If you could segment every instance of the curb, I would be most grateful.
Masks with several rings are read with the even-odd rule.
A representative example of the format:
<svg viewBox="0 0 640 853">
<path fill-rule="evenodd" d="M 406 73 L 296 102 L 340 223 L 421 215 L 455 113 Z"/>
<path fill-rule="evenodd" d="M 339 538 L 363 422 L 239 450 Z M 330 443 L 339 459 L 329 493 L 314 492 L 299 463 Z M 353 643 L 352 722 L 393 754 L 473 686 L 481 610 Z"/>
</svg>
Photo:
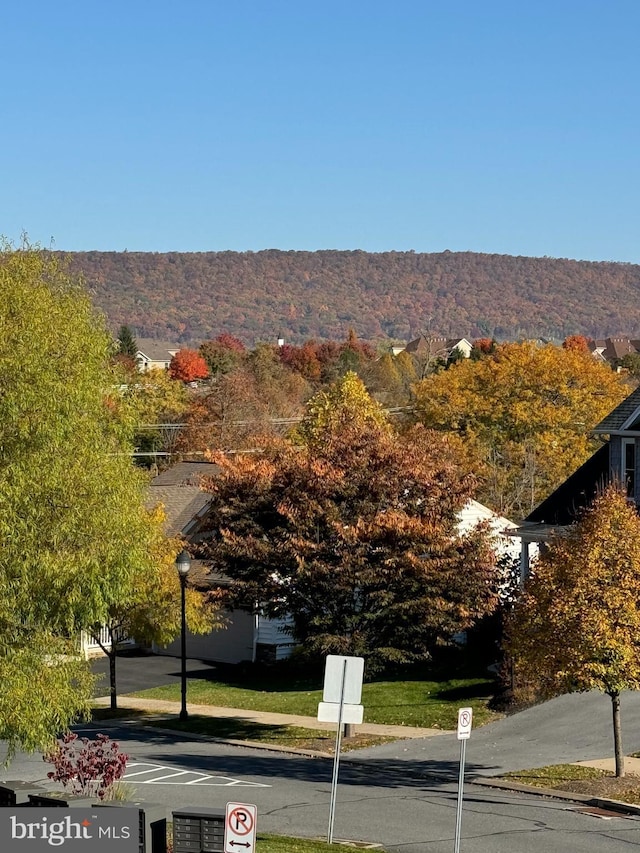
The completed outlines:
<svg viewBox="0 0 640 853">
<path fill-rule="evenodd" d="M 266 743 L 217 737 L 203 734 L 150 725 L 146 725 L 135 719 L 120 718 L 112 721 L 100 721 L 100 727 L 107 729 L 120 725 L 124 725 L 128 728 L 150 732 L 154 732 L 172 736 L 177 739 L 224 744 L 240 747 L 292 754 L 310 758 L 332 759 L 333 755 L 312 750 L 284 746 L 277 744 L 270 744 Z"/>
<path fill-rule="evenodd" d="M 483 777 L 475 777 L 468 780 L 471 784 L 519 793 L 523 793 L 546 798 L 573 802 L 623 813 L 629 816 L 640 816 L 640 805 L 613 800 L 550 788 L 542 788 L 504 780 L 499 778 Z"/>
</svg>

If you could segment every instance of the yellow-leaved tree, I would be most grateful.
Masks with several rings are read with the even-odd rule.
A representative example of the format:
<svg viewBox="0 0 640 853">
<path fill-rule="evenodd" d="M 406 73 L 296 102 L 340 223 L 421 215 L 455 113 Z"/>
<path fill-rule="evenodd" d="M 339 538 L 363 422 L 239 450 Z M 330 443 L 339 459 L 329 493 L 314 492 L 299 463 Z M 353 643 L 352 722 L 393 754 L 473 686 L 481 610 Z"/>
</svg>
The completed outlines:
<svg viewBox="0 0 640 853">
<path fill-rule="evenodd" d="M 620 713 L 620 692 L 640 688 L 640 518 L 635 508 L 628 503 L 625 492 L 612 484 L 604 490 L 576 523 L 555 537 L 539 561 L 509 619 L 506 645 L 514 663 L 516 683 L 521 679 L 533 685 L 541 696 L 547 697 L 565 692 L 597 690 L 609 695 L 612 702 L 616 776 L 624 776 Z"/>
<path fill-rule="evenodd" d="M 465 359 L 438 373 L 431 374 L 416 385 L 416 416 L 426 427 L 459 434 L 475 457 L 475 470 L 482 480 L 479 498 L 501 514 L 521 519 L 589 457 L 596 447 L 589 435 L 591 429 L 629 393 L 620 376 L 585 352 L 551 345 L 539 346 L 532 342 L 502 344 L 490 355 L 478 360 Z"/>
</svg>

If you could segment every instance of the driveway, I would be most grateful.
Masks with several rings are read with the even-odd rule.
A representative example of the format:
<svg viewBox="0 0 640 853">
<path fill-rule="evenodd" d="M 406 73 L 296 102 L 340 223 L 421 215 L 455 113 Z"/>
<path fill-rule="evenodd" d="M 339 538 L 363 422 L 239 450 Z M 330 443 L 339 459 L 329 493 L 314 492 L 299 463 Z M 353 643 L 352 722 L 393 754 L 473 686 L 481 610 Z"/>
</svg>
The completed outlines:
<svg viewBox="0 0 640 853">
<path fill-rule="evenodd" d="M 174 683 L 180 683 L 181 669 L 181 659 L 168 656 L 151 654 L 138 651 L 133 651 L 118 655 L 116 663 L 116 686 L 119 695 Z M 104 696 L 109 694 L 109 663 L 106 655 L 91 660 L 91 670 L 100 677 L 95 690 L 95 696 Z M 199 660 L 187 659 L 187 673 L 190 678 L 210 677 L 214 669 L 213 665 Z"/>
</svg>

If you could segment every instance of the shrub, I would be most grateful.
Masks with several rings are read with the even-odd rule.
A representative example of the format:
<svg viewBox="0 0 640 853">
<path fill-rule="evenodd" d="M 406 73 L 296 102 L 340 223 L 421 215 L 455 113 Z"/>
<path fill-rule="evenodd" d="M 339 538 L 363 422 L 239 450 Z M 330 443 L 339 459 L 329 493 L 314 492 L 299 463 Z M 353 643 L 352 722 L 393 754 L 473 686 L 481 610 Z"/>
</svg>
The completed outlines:
<svg viewBox="0 0 640 853">
<path fill-rule="evenodd" d="M 121 752 L 118 743 L 110 739 L 107 735 L 99 734 L 92 740 L 86 737 L 80 738 L 74 732 L 69 732 L 57 741 L 53 749 L 43 755 L 44 761 L 53 764 L 55 769 L 47 774 L 47 778 L 61 783 L 66 790 L 73 794 L 91 797 L 97 796 L 100 800 L 111 798 L 115 785 L 124 774 L 129 756 Z"/>
</svg>

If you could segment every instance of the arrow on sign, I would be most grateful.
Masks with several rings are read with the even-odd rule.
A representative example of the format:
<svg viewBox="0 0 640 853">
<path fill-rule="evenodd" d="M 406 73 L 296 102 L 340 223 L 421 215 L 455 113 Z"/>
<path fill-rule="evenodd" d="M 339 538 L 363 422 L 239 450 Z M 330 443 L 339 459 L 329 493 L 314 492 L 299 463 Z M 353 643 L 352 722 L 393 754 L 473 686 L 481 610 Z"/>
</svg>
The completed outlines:
<svg viewBox="0 0 640 853">
<path fill-rule="evenodd" d="M 229 842 L 229 846 L 240 846 L 248 848 L 252 845 L 248 842 L 238 842 L 234 840 L 233 840 Z"/>
</svg>

